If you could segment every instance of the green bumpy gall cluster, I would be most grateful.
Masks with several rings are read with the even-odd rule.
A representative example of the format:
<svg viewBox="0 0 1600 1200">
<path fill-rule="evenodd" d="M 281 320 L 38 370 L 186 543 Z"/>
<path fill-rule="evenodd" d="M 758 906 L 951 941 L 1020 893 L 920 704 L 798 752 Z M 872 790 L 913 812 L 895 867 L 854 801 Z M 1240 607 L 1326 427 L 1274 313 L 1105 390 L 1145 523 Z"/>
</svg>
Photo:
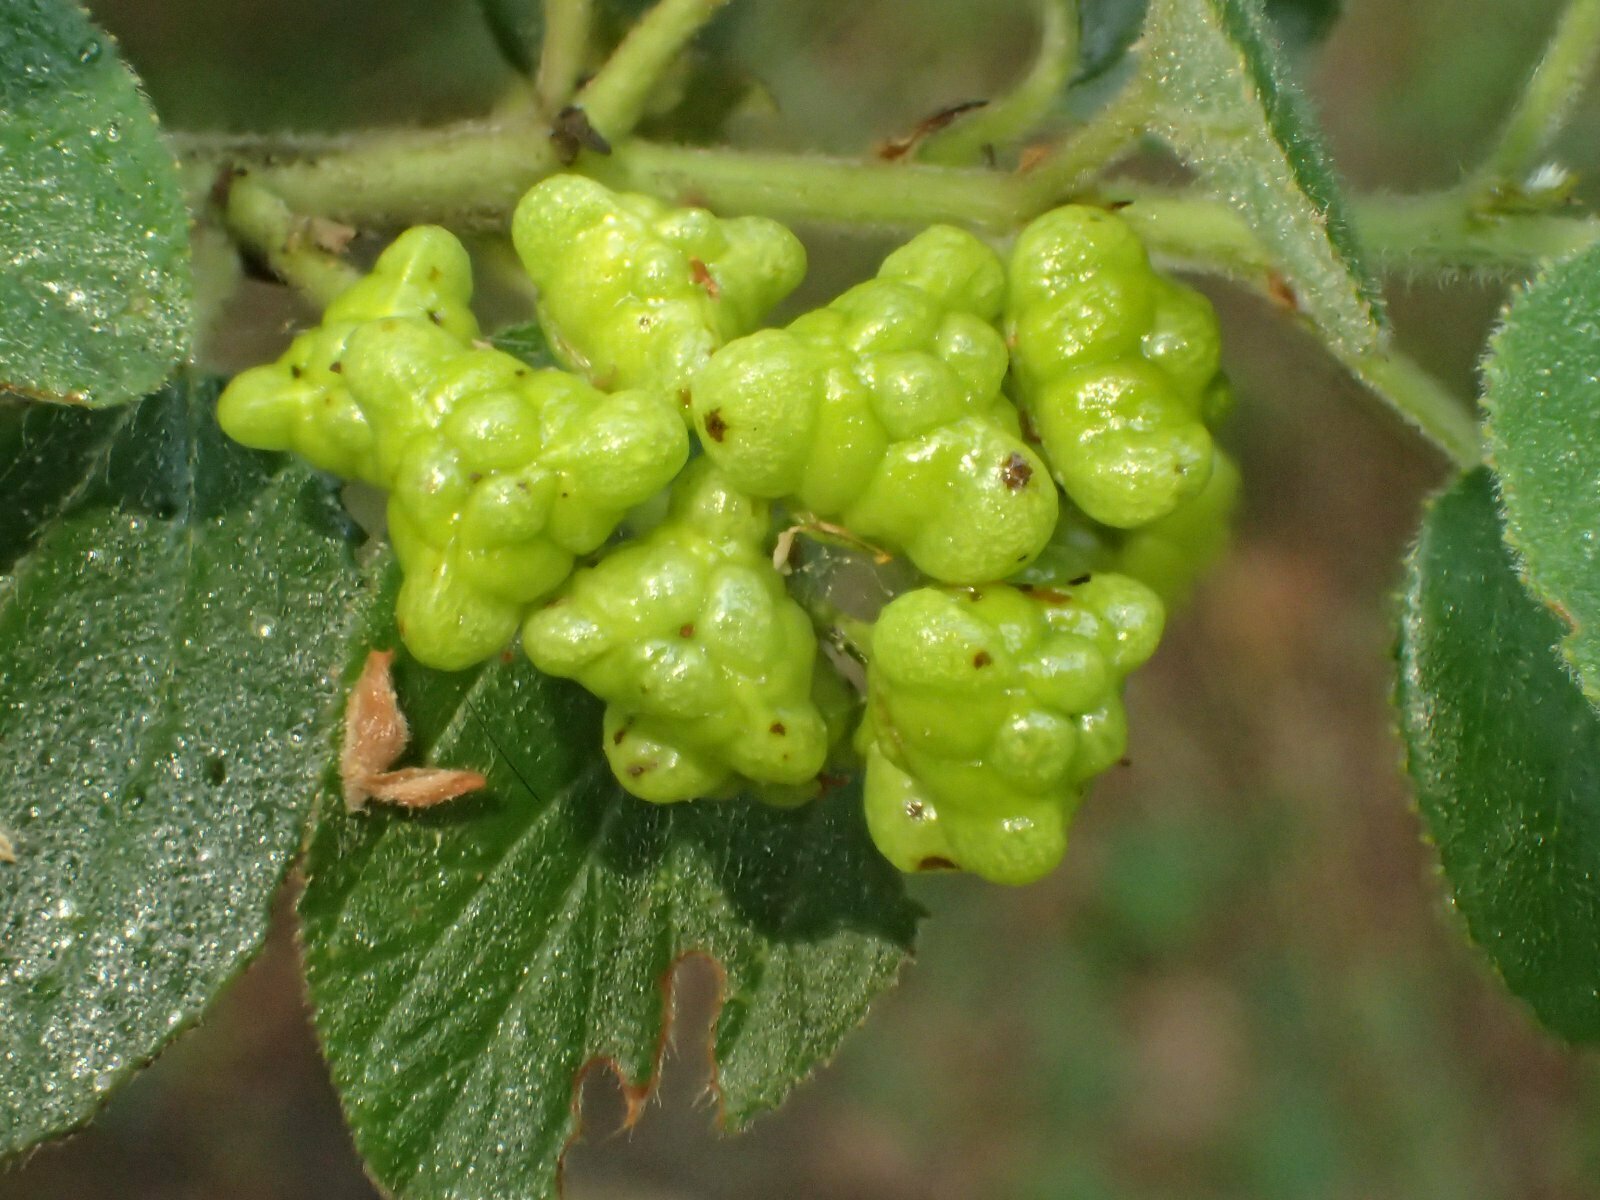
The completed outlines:
<svg viewBox="0 0 1600 1200">
<path fill-rule="evenodd" d="M 733 489 L 711 463 L 696 461 L 675 486 L 667 519 L 646 536 L 615 549 L 592 568 L 578 571 L 562 594 L 531 616 L 523 629 L 523 646 L 535 665 L 547 673 L 575 679 L 607 702 L 602 745 L 621 784 L 634 794 L 656 802 L 681 801 L 728 791 L 739 780 L 799 787 L 816 778 L 828 754 L 829 730 L 811 695 L 817 644 L 808 615 L 788 595 L 765 547 L 772 524 L 768 506 Z"/>
<path fill-rule="evenodd" d="M 1003 266 L 992 250 L 967 233 L 943 226 L 929 229 L 888 257 L 878 275 L 781 330 L 766 330 L 733 342 L 715 355 L 693 383 L 693 413 L 706 452 L 742 490 L 785 503 L 881 547 L 904 553 L 922 572 L 947 583 L 974 583 L 1002 577 L 1027 564 L 1047 543 L 1057 519 L 1057 496 L 1041 461 L 1020 435 L 1017 414 L 1001 392 L 1008 364 L 1005 346 L 994 327 L 1006 290 Z"/>
<path fill-rule="evenodd" d="M 753 330 L 769 310 L 797 286 L 806 271 L 805 249 L 790 231 L 773 221 L 752 217 L 721 220 L 700 208 L 671 208 L 647 196 L 617 194 L 586 178 L 564 174 L 544 181 L 526 194 L 515 211 L 511 233 L 519 256 L 539 290 L 539 316 L 553 348 L 562 361 L 604 389 L 647 387 L 686 398 L 692 377 L 724 342 Z"/>
<path fill-rule="evenodd" d="M 1014 582 L 1043 585 L 1105 570 L 1127 575 L 1150 587 L 1170 609 L 1186 602 L 1198 581 L 1220 559 L 1228 546 L 1234 514 L 1240 500 L 1241 480 L 1237 466 L 1220 450 L 1215 456 L 1211 475 L 1200 492 L 1166 515 L 1133 529 L 1118 529 L 1097 523 L 1067 503 L 1050 543 L 1033 563 L 1012 577 Z"/>
<path fill-rule="evenodd" d="M 565 582 L 576 556 L 592 552 L 608 539 L 627 510 L 668 486 L 686 461 L 689 444 L 675 406 L 665 394 L 640 391 L 605 394 L 565 371 L 539 370 L 475 341 L 477 327 L 464 303 L 471 286 L 467 255 L 445 230 L 424 227 L 403 235 L 379 260 L 372 272 L 331 305 L 321 326 L 299 337 L 279 362 L 238 375 L 220 397 L 218 415 L 224 431 L 249 446 L 301 451 L 313 464 L 388 490 L 388 530 L 405 577 L 396 606 L 401 637 L 417 659 L 431 666 L 455 670 L 483 660 L 508 644 L 529 607 Z"/>
<path fill-rule="evenodd" d="M 1210 303 L 1199 293 L 1155 272 L 1134 230 L 1112 212 L 1073 204 L 1043 215 L 1020 232 L 1012 252 L 1005 322 L 1018 398 L 1031 419 L 1055 477 L 1073 503 L 1097 523 L 1129 529 L 1163 517 L 1200 492 L 1212 472 L 1215 453 L 1208 427 L 1227 406 L 1229 392 L 1219 369 L 1220 335 Z"/>
<path fill-rule="evenodd" d="M 465 666 L 494 654 L 512 639 L 529 605 L 549 595 L 568 578 L 576 557 L 595 551 L 610 537 L 628 509 L 651 498 L 671 481 L 688 457 L 688 439 L 672 404 L 660 393 L 632 391 L 605 394 L 565 371 L 533 369 L 495 349 L 459 345 L 441 330 L 425 323 L 390 320 L 373 323 L 352 337 L 346 371 L 372 410 L 389 415 L 403 447 L 394 454 L 387 511 L 389 535 L 406 577 L 396 606 L 402 636 L 418 659 L 447 668 Z"/>
<path fill-rule="evenodd" d="M 232 380 L 219 401 L 218 417 L 226 433 L 244 444 L 261 449 L 292 450 L 315 466 L 345 477 L 386 487 L 385 473 L 378 467 L 376 449 L 378 433 L 351 389 L 343 366 L 348 339 L 367 322 L 385 317 L 429 321 L 464 343 L 478 338 L 480 329 L 468 305 L 472 291 L 471 262 L 457 238 L 439 227 L 425 226 L 406 231 L 384 252 L 370 273 L 340 295 L 326 309 L 322 323 L 297 337 L 276 362 L 245 371 Z"/>
<path fill-rule="evenodd" d="M 1087 781 L 1118 761 L 1125 751 L 1126 721 L 1119 696 L 1123 679 L 1154 652 L 1164 623 L 1164 607 L 1152 590 L 1132 579 L 1107 572 L 1068 587 L 1028 589 L 1001 584 L 966 590 L 917 589 L 894 599 L 880 614 L 871 638 L 867 712 L 857 738 L 866 760 L 865 802 L 869 827 L 880 850 L 901 870 L 959 867 L 999 883 L 1019 884 L 1037 879 L 1056 865 L 1065 850 L 1067 822 Z"/>
<path fill-rule="evenodd" d="M 884 856 L 905 871 L 957 867 L 1006 884 L 1038 879 L 1061 859 L 1069 820 L 1089 781 L 1124 755 L 1123 681 L 1154 652 L 1166 615 L 1225 544 L 1239 479 L 1208 433 L 1224 398 L 1215 321 L 1204 298 L 1155 272 L 1130 229 L 1112 214 L 1073 205 L 1042 216 L 1020 233 L 1008 263 L 971 234 L 937 225 L 890 254 L 875 277 L 781 329 L 756 329 L 805 271 L 800 242 L 771 220 L 723 219 L 561 175 L 535 186 L 516 209 L 512 239 L 535 284 L 543 332 L 565 370 L 531 366 L 478 340 L 467 255 L 448 232 L 430 227 L 406 232 L 279 360 L 236 377 L 219 402 L 222 427 L 246 445 L 296 451 L 315 465 L 388 492 L 388 530 L 405 577 L 396 610 L 403 641 L 427 665 L 458 669 L 491 657 L 517 636 L 539 670 L 575 680 L 605 701 L 602 750 L 624 789 L 658 804 L 745 792 L 771 804 L 804 803 L 854 749 L 864 762 L 867 827 Z M 840 615 L 850 596 L 792 596 L 773 556 L 798 529 L 900 553 L 927 581 L 893 598 L 869 626 Z M 865 662 L 853 688 L 818 641 L 817 626 Z"/>
</svg>

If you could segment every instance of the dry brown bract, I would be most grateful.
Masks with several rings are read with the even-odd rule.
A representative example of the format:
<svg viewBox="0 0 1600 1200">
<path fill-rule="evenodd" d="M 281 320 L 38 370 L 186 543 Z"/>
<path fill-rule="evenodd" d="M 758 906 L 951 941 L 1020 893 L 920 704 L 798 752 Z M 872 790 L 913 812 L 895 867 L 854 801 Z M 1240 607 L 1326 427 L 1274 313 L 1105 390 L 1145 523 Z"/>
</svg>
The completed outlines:
<svg viewBox="0 0 1600 1200">
<path fill-rule="evenodd" d="M 399 707 L 391 676 L 392 651 L 372 651 L 348 699 L 340 768 L 347 810 L 360 811 L 370 799 L 413 808 L 425 808 L 485 787 L 486 779 L 476 772 L 429 767 L 390 769 L 403 752 L 409 739 L 409 727 Z"/>
<path fill-rule="evenodd" d="M 876 152 L 879 158 L 886 161 L 894 161 L 909 156 L 923 141 L 947 127 L 963 115 L 987 106 L 988 100 L 977 99 L 960 102 L 942 109 L 921 120 L 913 130 L 902 136 L 891 139 L 879 145 Z"/>
<path fill-rule="evenodd" d="M 13 845 L 9 839 L 4 833 L 0 833 L 0 862 L 13 863 L 17 861 Z"/>
</svg>

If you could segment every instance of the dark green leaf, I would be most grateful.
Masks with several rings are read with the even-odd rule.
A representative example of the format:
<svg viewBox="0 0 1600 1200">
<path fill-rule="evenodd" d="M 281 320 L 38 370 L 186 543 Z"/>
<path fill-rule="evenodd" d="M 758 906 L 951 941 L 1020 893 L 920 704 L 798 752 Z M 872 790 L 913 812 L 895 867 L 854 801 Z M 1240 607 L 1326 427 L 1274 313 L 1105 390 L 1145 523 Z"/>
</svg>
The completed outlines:
<svg viewBox="0 0 1600 1200">
<path fill-rule="evenodd" d="M 1401 627 L 1397 697 L 1417 799 L 1456 902 L 1475 938 L 1512 990 L 1527 1001 L 1546 1025 L 1571 1040 L 1600 1040 L 1600 721 L 1554 652 L 1561 627 L 1523 588 L 1504 544 L 1489 473 L 1479 467 L 1433 503 L 1410 561 Z"/>
<path fill-rule="evenodd" d="M 501 329 L 493 335 L 492 340 L 497 349 L 514 356 L 531 366 L 541 368 L 558 366 L 543 329 L 536 321 Z"/>
<path fill-rule="evenodd" d="M 598 750 L 598 708 L 578 688 L 539 676 L 518 652 L 475 671 L 446 675 L 398 662 L 400 700 L 429 762 L 486 772 L 489 789 L 419 815 L 330 816 L 314 836 L 301 910 L 315 1020 L 359 1150 L 379 1183 L 401 1197 L 464 1200 L 550 1195 L 574 1124 L 575 1084 L 588 1063 L 605 1060 L 630 1081 L 650 1081 L 664 1034 L 664 989 L 679 958 L 703 951 L 720 962 L 726 986 L 714 1043 L 724 1118 L 735 1127 L 777 1102 L 862 1020 L 871 997 L 892 983 L 914 936 L 914 915 L 897 877 L 868 842 L 853 787 L 799 811 L 778 811 L 742 800 L 655 807 L 620 791 Z M 394 646 L 392 626 L 375 633 L 375 645 Z"/>
<path fill-rule="evenodd" d="M 1151 0 L 1143 45 L 1147 73 L 1156 90 L 1158 111 L 1152 129 L 1173 146 L 1212 191 L 1232 205 L 1273 254 L 1300 307 L 1342 357 L 1353 361 L 1382 347 L 1384 335 L 1378 285 L 1363 265 L 1339 186 L 1303 97 L 1292 84 L 1281 49 L 1267 30 L 1259 0 Z"/>
<path fill-rule="evenodd" d="M 174 388 L 109 415 L 42 407 L 29 415 L 17 441 L 28 463 L 60 456 L 64 487 L 29 493 L 32 477 L 13 469 L 0 477 L 0 507 L 44 520 L 0 585 L 0 829 L 15 846 L 15 863 L 0 863 L 0 1157 L 84 1121 L 103 1097 L 196 1016 L 261 943 L 272 895 L 296 846 L 329 754 L 335 697 L 359 579 L 346 522 L 332 493 L 305 471 L 228 443 L 213 424 L 214 387 Z"/>
<path fill-rule="evenodd" d="M 1139 35 L 1149 0 L 1083 0 L 1079 7 L 1081 36 L 1079 81 L 1098 76 L 1120 61 Z M 1325 37 L 1341 13 L 1344 0 L 1266 0 L 1266 10 L 1279 37 L 1290 47 L 1306 45 Z"/>
<path fill-rule="evenodd" d="M 1144 19 L 1148 0 L 1084 0 L 1079 6 L 1080 34 L 1080 67 L 1077 78 L 1084 80 L 1100 75 L 1121 61 L 1138 35 Z"/>
<path fill-rule="evenodd" d="M 97 407 L 122 403 L 154 390 L 188 353 L 192 304 L 186 214 L 174 160 L 159 137 L 154 114 L 110 41 L 69 0 L 8 0 L 0 20 L 0 264 L 0 391 Z"/>
<path fill-rule="evenodd" d="M 1590 699 L 1600 703 L 1600 405 L 1596 404 L 1596 380 L 1600 378 L 1600 246 L 1551 267 L 1513 302 L 1503 326 L 1494 338 L 1486 370 L 1487 430 L 1505 511 L 1508 542 L 1520 553 L 1532 590 L 1559 615 L 1567 628 L 1563 648 Z"/>
<path fill-rule="evenodd" d="M 1294 47 L 1314 42 L 1328 35 L 1342 13 L 1343 0 L 1267 0 L 1266 13 L 1272 20 L 1277 34 L 1287 46 Z"/>
<path fill-rule="evenodd" d="M 69 418 L 54 406 L 42 406 L 0 397 L 0 503 L 4 503 L 8 519 L 0 523 L 0 576 L 9 571 L 18 556 L 33 542 L 50 514 L 87 483 L 104 456 L 109 443 L 125 425 L 125 414 L 117 410 L 83 411 Z"/>
<path fill-rule="evenodd" d="M 731 63 L 738 24 L 749 10 L 746 5 L 730 5 L 712 16 L 670 74 L 656 90 L 666 103 L 649 105 L 642 127 L 651 135 L 706 141 L 747 93 L 752 81 Z M 536 75 L 544 23 L 543 0 L 476 0 L 500 54 L 513 69 L 530 78 Z M 636 21 L 652 7 L 655 0 L 597 0 L 592 9 L 592 40 L 597 60 L 622 40 Z"/>
<path fill-rule="evenodd" d="M 509 65 L 523 75 L 532 77 L 537 69 L 537 55 L 543 28 L 543 0 L 477 0 L 478 6 L 498 50 Z"/>
</svg>

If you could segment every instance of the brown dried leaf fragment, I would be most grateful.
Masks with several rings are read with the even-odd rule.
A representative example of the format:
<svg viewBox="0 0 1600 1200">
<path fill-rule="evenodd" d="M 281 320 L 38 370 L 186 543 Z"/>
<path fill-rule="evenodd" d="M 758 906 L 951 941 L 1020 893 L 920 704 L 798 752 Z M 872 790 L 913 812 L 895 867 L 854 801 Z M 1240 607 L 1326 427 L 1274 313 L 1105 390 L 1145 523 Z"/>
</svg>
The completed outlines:
<svg viewBox="0 0 1600 1200">
<path fill-rule="evenodd" d="M 4 833 L 0 831 L 0 862 L 15 863 L 17 860 L 13 844 Z"/>
<path fill-rule="evenodd" d="M 484 787 L 487 780 L 476 772 L 427 767 L 390 770 L 409 742 L 409 727 L 399 708 L 391 674 L 393 651 L 371 651 L 347 702 L 340 771 L 347 811 L 360 811 L 371 798 L 414 808 L 428 807 Z"/>
<path fill-rule="evenodd" d="M 876 149 L 877 156 L 883 161 L 894 161 L 908 156 L 924 140 L 947 127 L 964 114 L 986 107 L 989 102 L 983 98 L 956 103 L 940 110 L 923 119 L 908 133 L 885 141 Z"/>
<path fill-rule="evenodd" d="M 720 287 L 706 264 L 699 258 L 691 257 L 689 263 L 693 282 L 704 290 L 710 299 L 715 300 L 720 298 Z"/>
<path fill-rule="evenodd" d="M 353 808 L 360 807 L 361 801 L 351 802 L 352 785 L 387 770 L 400 755 L 409 739 L 409 728 L 399 709 L 391 675 L 393 651 L 371 651 L 351 692 L 347 704 L 340 769 L 348 804 Z"/>
<path fill-rule="evenodd" d="M 342 255 L 357 235 L 357 231 L 354 227 L 322 217 L 313 216 L 308 218 L 302 228 L 303 233 L 313 246 L 329 254 Z"/>
<path fill-rule="evenodd" d="M 1265 286 L 1268 298 L 1278 307 L 1291 313 L 1298 313 L 1300 309 L 1299 299 L 1291 282 L 1279 272 L 1272 271 L 1266 276 Z"/>
<path fill-rule="evenodd" d="M 365 786 L 372 799 L 413 808 L 429 807 L 482 788 L 487 784 L 483 775 L 470 771 L 415 767 L 396 770 L 368 777 Z"/>
<path fill-rule="evenodd" d="M 1020 154 L 1016 169 L 1017 174 L 1028 174 L 1053 155 L 1053 149 L 1050 145 L 1034 144 L 1024 148 Z"/>
</svg>

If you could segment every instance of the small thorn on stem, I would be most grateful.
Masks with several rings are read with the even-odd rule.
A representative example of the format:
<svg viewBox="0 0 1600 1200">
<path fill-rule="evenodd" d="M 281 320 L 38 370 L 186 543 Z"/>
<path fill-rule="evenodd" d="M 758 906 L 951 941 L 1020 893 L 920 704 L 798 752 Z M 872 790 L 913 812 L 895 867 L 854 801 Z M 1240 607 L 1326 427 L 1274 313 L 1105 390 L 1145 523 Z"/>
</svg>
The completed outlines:
<svg viewBox="0 0 1600 1200">
<path fill-rule="evenodd" d="M 612 149 L 611 144 L 591 123 L 583 108 L 576 105 L 567 105 L 556 115 L 549 136 L 556 149 L 557 157 L 563 166 L 571 166 L 584 149 L 602 155 L 611 155 Z"/>
</svg>

